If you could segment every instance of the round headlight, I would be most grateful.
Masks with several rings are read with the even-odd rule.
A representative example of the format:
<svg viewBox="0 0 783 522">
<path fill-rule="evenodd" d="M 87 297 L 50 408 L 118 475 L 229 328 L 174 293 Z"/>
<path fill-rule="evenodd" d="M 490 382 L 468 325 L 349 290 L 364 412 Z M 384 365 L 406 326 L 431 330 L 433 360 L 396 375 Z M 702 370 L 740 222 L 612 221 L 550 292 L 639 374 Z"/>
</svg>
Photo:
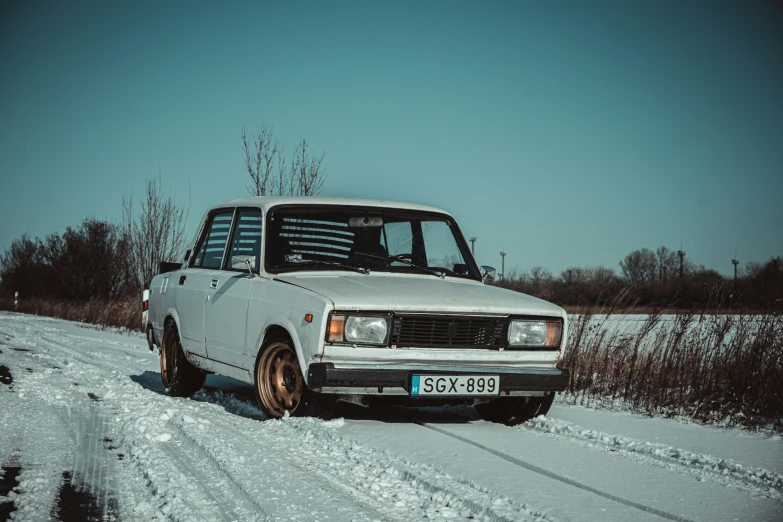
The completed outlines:
<svg viewBox="0 0 783 522">
<path fill-rule="evenodd" d="M 389 330 L 388 323 L 388 319 L 384 317 L 373 317 L 351 316 L 346 319 L 345 325 L 344 336 L 346 342 L 354 343 L 377 344 L 386 344 Z"/>
</svg>

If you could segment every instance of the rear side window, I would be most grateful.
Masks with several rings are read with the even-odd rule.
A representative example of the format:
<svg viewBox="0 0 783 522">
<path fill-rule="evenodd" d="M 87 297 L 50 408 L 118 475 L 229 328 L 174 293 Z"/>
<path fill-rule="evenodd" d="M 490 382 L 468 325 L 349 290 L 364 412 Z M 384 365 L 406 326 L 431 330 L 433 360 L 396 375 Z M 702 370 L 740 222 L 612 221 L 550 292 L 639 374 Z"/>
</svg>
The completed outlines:
<svg viewBox="0 0 783 522">
<path fill-rule="evenodd" d="M 228 238 L 233 216 L 233 210 L 215 213 L 210 219 L 194 260 L 192 266 L 202 268 L 220 269 Z"/>
<path fill-rule="evenodd" d="M 246 270 L 244 263 L 248 259 L 255 258 L 254 263 L 256 270 L 260 265 L 261 234 L 262 230 L 262 216 L 260 210 L 240 210 L 238 214 L 236 227 L 234 232 L 228 259 L 227 267 Z"/>
</svg>

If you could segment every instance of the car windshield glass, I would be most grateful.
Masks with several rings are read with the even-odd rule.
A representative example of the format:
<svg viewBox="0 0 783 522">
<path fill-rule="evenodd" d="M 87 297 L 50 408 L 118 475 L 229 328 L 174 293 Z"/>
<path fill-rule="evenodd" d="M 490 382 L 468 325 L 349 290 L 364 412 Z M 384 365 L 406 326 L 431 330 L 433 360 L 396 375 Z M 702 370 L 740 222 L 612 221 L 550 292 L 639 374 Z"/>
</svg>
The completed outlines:
<svg viewBox="0 0 783 522">
<path fill-rule="evenodd" d="M 479 271 L 458 228 L 451 218 L 442 214 L 418 212 L 391 208 L 331 207 L 285 207 L 272 210 L 268 215 L 265 255 L 267 270 L 273 273 L 301 270 L 339 270 L 340 266 L 312 262 L 323 261 L 373 271 L 408 273 L 441 273 L 447 276 L 481 280 Z"/>
</svg>

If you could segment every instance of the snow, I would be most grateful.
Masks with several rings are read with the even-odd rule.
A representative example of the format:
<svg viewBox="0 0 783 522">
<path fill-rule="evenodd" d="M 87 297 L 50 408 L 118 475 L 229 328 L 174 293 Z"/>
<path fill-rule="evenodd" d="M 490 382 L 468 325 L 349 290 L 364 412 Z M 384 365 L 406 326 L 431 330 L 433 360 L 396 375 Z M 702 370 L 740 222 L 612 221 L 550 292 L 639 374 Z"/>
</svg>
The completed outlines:
<svg viewBox="0 0 783 522">
<path fill-rule="evenodd" d="M 783 520 L 783 443 L 780 438 L 674 420 L 555 404 L 548 415 L 514 428 L 482 422 L 471 408 L 368 409 L 346 404 L 338 407 L 338 418 L 328 421 L 292 417 L 267 421 L 255 406 L 252 387 L 220 376 L 209 376 L 205 388 L 189 399 L 168 398 L 162 391 L 157 355 L 150 352 L 142 335 L 84 328 L 75 323 L 3 312 L 0 316 L 0 362 L 13 376 L 0 382 L 0 464 L 8 471 L 12 463 L 22 468 L 5 497 L 0 485 L 0 516 L 11 505 L 13 521 L 44 520 L 83 506 L 71 498 L 88 499 L 84 518 L 131 521 L 168 520 L 544 520 L 608 521 L 643 520 Z"/>
</svg>

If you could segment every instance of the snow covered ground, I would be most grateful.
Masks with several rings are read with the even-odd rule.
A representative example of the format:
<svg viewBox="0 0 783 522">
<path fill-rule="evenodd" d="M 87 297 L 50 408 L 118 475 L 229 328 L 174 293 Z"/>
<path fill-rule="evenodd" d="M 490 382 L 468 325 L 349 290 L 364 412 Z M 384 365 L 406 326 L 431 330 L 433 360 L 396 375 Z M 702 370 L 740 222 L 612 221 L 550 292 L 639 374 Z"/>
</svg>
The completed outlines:
<svg viewBox="0 0 783 522">
<path fill-rule="evenodd" d="M 180 521 L 261 520 L 386 520 L 405 521 L 429 519 L 584 521 L 671 520 L 783 520 L 783 443 L 780 438 L 621 413 L 555 405 L 547 416 L 513 428 L 482 422 L 470 408 L 366 409 L 351 405 L 340 406 L 337 420 L 293 419 L 266 422 L 255 407 L 250 386 L 217 376 L 209 376 L 205 389 L 191 399 L 175 399 L 162 395 L 157 355 L 148 351 L 142 335 L 100 331 L 53 319 L 1 313 L 0 326 L 0 520 L 175 520 Z"/>
</svg>

